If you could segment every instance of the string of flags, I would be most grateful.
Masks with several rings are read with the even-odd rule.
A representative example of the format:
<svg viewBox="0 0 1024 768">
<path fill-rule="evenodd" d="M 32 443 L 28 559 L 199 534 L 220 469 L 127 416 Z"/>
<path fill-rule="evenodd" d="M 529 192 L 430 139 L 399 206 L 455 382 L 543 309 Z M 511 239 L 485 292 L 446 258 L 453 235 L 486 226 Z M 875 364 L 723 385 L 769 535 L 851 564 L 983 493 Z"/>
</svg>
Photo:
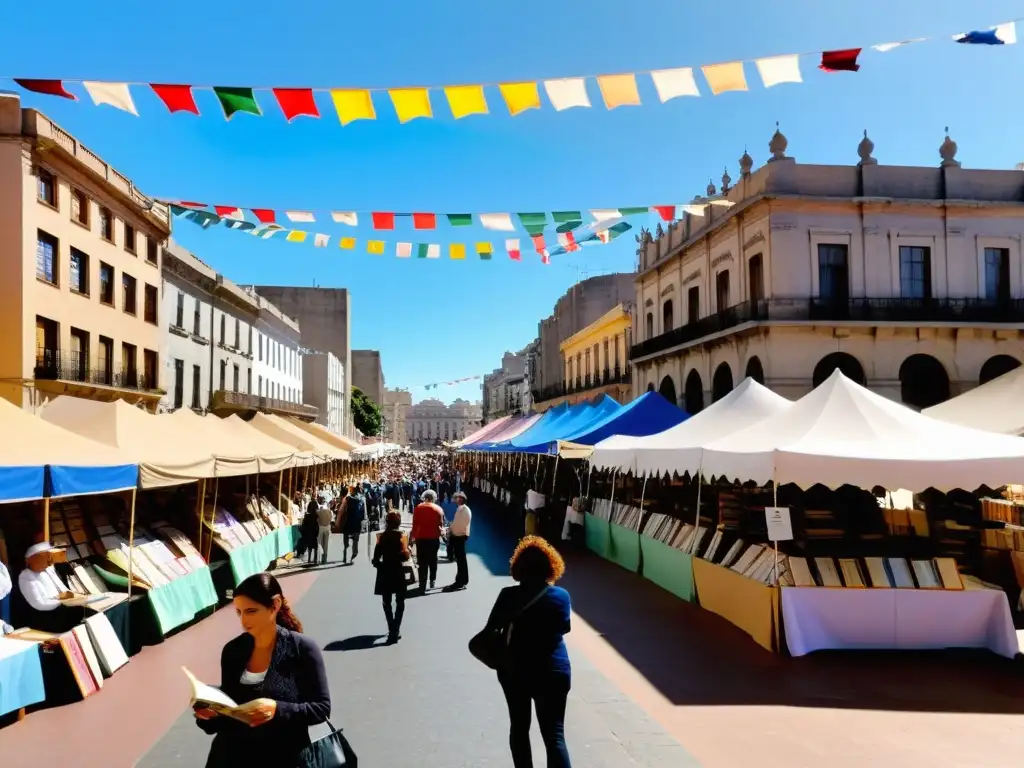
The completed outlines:
<svg viewBox="0 0 1024 768">
<path fill-rule="evenodd" d="M 480 374 L 475 376 L 466 377 L 444 382 L 439 382 L 423 385 L 422 388 L 426 390 L 438 389 L 440 387 L 454 386 L 466 382 L 480 380 L 483 378 Z"/>
<path fill-rule="evenodd" d="M 374 93 L 385 91 L 400 123 L 435 117 L 431 93 L 442 91 L 452 118 L 491 114 L 487 91 L 496 88 L 510 116 L 542 108 L 541 89 L 554 111 L 593 107 L 587 83 L 595 81 L 605 108 L 642 105 L 637 76 L 649 76 L 661 104 L 680 97 L 698 97 L 702 95 L 696 75 L 698 69 L 712 95 L 750 90 L 745 66 L 753 63 L 765 89 L 788 83 L 802 83 L 801 58 L 816 57 L 818 70 L 827 73 L 860 71 L 863 47 L 798 54 L 788 54 L 687 67 L 592 76 L 567 77 L 530 81 L 451 85 L 434 87 L 356 88 L 225 86 L 102 81 L 66 78 L 60 79 L 10 78 L 26 91 L 78 101 L 78 97 L 67 84 L 80 85 L 95 105 L 106 105 L 139 116 L 131 88 L 148 87 L 171 113 L 201 114 L 194 92 L 212 90 L 226 119 L 241 113 L 261 116 L 265 113 L 255 94 L 269 92 L 288 123 L 299 117 L 321 118 L 323 114 L 315 94 L 327 94 L 338 119 L 343 126 L 357 121 L 378 119 Z M 957 44 L 996 46 L 1015 44 L 1017 19 L 990 28 L 952 35 Z M 868 46 L 872 51 L 883 54 L 905 46 L 936 39 L 921 37 Z"/>
<path fill-rule="evenodd" d="M 242 220 L 225 218 L 200 210 L 192 210 L 171 204 L 171 212 L 205 228 L 222 223 L 230 229 L 242 231 L 262 239 L 269 239 L 277 235 L 288 242 L 303 243 L 311 241 L 315 247 L 328 247 L 333 239 L 331 235 L 295 229 L 290 230 L 273 223 L 261 225 Z M 550 257 L 576 251 L 585 246 L 609 243 L 633 227 L 629 222 L 620 220 L 615 223 L 600 221 L 573 231 L 557 232 L 557 247 L 549 249 L 542 231 L 529 235 L 533 250 L 541 257 L 542 264 L 550 264 Z M 409 241 L 401 241 L 393 244 L 394 255 L 399 258 L 441 259 L 443 245 L 435 243 L 416 243 Z M 470 243 L 450 243 L 444 246 L 450 260 L 465 260 L 470 249 L 482 260 L 491 260 L 496 249 L 489 240 Z M 366 252 L 371 255 L 382 256 L 391 250 L 391 243 L 376 238 L 363 241 Z M 512 261 L 522 261 L 522 249 L 519 238 L 507 238 L 504 242 L 504 250 Z M 357 237 L 338 237 L 338 247 L 343 250 L 356 250 L 360 243 Z"/>
</svg>

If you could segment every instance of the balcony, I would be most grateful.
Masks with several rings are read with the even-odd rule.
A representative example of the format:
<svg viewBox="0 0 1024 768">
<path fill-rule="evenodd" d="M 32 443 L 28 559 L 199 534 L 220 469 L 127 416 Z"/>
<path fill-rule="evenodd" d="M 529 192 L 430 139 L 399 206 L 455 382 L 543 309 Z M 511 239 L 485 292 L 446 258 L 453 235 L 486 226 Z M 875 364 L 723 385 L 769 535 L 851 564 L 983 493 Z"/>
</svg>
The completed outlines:
<svg viewBox="0 0 1024 768">
<path fill-rule="evenodd" d="M 311 405 L 295 403 L 279 399 L 232 391 L 222 390 L 215 390 L 212 397 L 212 406 L 211 410 L 219 415 L 235 413 L 241 414 L 259 412 L 271 413 L 283 416 L 292 416 L 307 421 L 315 420 L 319 413 L 319 409 Z"/>
<path fill-rule="evenodd" d="M 879 324 L 902 323 L 943 323 L 963 325 L 986 324 L 1015 324 L 1024 322 L 1024 300 L 1016 299 L 998 301 L 973 298 L 913 299 L 900 298 L 799 299 L 780 298 L 739 304 L 717 313 L 679 327 L 632 346 L 630 360 L 647 357 L 750 322 L 814 322 L 837 323 L 851 322 Z"/>
<path fill-rule="evenodd" d="M 36 389 L 55 394 L 67 394 L 94 399 L 118 399 L 125 391 L 140 395 L 147 399 L 159 399 L 165 392 L 158 387 L 158 380 L 153 376 L 148 377 L 134 368 L 123 370 L 113 365 L 112 361 L 90 361 L 86 354 L 50 348 L 38 348 L 33 373 Z M 103 396 L 104 391 L 111 397 Z"/>
<path fill-rule="evenodd" d="M 617 366 L 613 369 L 605 369 L 601 374 L 589 375 L 581 379 L 577 378 L 567 386 L 564 382 L 550 385 L 538 390 L 533 390 L 533 397 L 536 404 L 573 394 L 582 393 L 608 386 L 619 384 L 628 384 L 630 380 L 630 374 L 628 368 L 621 368 Z"/>
</svg>

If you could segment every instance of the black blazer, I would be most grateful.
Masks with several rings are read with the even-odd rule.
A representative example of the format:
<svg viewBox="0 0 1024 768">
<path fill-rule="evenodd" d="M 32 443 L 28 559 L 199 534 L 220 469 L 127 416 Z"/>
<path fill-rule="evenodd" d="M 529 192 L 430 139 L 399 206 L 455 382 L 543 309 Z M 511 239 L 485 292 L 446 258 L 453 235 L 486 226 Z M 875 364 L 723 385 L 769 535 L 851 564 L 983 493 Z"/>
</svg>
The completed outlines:
<svg viewBox="0 0 1024 768">
<path fill-rule="evenodd" d="M 261 726 L 251 727 L 228 717 L 219 716 L 209 720 L 195 720 L 200 729 L 215 736 L 207 766 L 253 768 L 259 765 L 271 765 L 289 768 L 297 764 L 297 756 L 310 743 L 308 728 L 326 721 L 331 712 L 331 700 L 321 651 L 311 638 L 278 626 L 278 634 L 270 665 L 261 687 L 243 686 L 240 679 L 252 653 L 254 641 L 251 635 L 243 634 L 226 643 L 221 654 L 221 689 L 240 705 L 257 698 L 268 698 L 277 701 L 276 717 Z"/>
</svg>

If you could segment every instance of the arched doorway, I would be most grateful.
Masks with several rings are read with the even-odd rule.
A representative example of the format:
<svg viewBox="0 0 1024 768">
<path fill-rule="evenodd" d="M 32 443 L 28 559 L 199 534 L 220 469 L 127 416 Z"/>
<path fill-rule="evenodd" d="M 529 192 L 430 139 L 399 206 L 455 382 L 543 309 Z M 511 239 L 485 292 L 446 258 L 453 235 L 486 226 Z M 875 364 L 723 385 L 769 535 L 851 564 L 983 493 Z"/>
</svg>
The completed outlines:
<svg viewBox="0 0 1024 768">
<path fill-rule="evenodd" d="M 649 383 L 646 390 L 647 392 L 651 392 L 655 391 L 655 388 L 653 382 Z"/>
<path fill-rule="evenodd" d="M 863 368 L 858 360 L 848 353 L 836 352 L 828 355 L 821 359 L 814 369 L 812 383 L 814 389 L 829 378 L 835 370 L 840 370 L 844 376 L 862 386 L 866 386 L 866 378 Z"/>
<path fill-rule="evenodd" d="M 730 393 L 733 388 L 733 376 L 729 364 L 722 362 L 716 369 L 713 377 L 712 390 L 712 401 L 716 402 Z"/>
<path fill-rule="evenodd" d="M 665 376 L 661 382 L 658 392 L 669 402 L 673 404 L 677 404 L 677 399 L 676 390 L 674 382 L 670 376 Z"/>
<path fill-rule="evenodd" d="M 757 356 L 753 356 L 748 360 L 745 372 L 745 376 L 753 379 L 758 383 L 763 385 L 765 380 L 763 368 L 762 364 Z"/>
<path fill-rule="evenodd" d="M 942 364 L 934 357 L 924 354 L 910 355 L 899 368 L 899 377 L 901 384 L 901 398 L 904 404 L 921 409 L 927 408 L 948 400 L 950 396 L 950 387 L 948 375 Z"/>
<path fill-rule="evenodd" d="M 1007 355 L 997 355 L 988 359 L 982 366 L 979 376 L 979 385 L 982 385 L 1020 367 L 1021 363 L 1017 359 Z"/>
<path fill-rule="evenodd" d="M 691 415 L 698 413 L 704 408 L 704 395 L 702 378 L 696 369 L 690 371 L 685 382 L 684 395 L 684 410 Z"/>
</svg>

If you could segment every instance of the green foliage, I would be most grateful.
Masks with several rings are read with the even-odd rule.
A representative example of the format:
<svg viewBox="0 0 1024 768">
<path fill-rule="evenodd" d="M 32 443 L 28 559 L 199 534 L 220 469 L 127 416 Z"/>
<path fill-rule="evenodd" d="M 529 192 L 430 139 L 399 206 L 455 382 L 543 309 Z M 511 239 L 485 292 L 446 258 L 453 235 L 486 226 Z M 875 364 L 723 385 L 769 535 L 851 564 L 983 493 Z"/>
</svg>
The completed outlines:
<svg viewBox="0 0 1024 768">
<path fill-rule="evenodd" d="M 380 407 L 369 398 L 360 388 L 353 386 L 351 390 L 351 407 L 354 425 L 366 436 L 376 436 L 380 434 L 382 425 L 382 418 Z"/>
</svg>

